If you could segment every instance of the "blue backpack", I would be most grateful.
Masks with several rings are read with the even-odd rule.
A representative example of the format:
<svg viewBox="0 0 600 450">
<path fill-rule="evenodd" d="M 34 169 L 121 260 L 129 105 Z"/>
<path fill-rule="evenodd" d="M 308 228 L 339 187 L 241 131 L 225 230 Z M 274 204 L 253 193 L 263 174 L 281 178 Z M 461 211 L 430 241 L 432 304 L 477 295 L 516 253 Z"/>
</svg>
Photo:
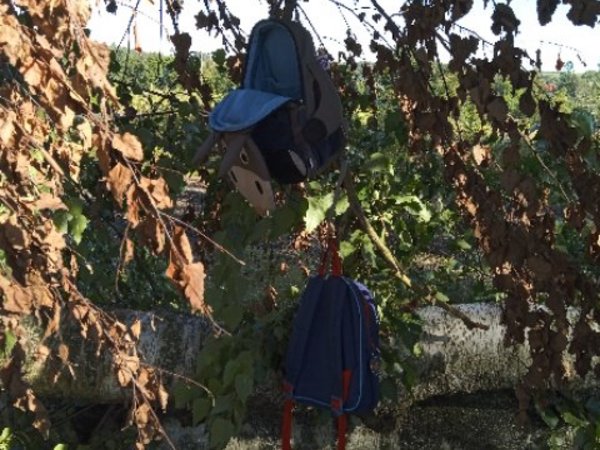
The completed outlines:
<svg viewBox="0 0 600 450">
<path fill-rule="evenodd" d="M 275 208 L 271 179 L 283 184 L 298 183 L 317 173 L 342 152 L 345 142 L 345 133 L 341 102 L 336 89 L 325 67 L 327 62 L 322 55 L 318 58 L 310 33 L 299 23 L 285 20 L 267 19 L 259 22 L 254 26 L 249 39 L 242 83 L 215 106 L 209 117 L 210 135 L 196 153 L 193 164 L 198 165 L 206 159 L 214 146 L 224 149 L 219 175 L 227 178 L 261 215 Z"/>
<path fill-rule="evenodd" d="M 284 389 L 286 393 L 282 431 L 282 449 L 290 450 L 292 412 L 294 402 L 330 409 L 338 422 L 338 449 L 344 449 L 348 413 L 365 413 L 375 408 L 379 399 L 379 372 L 380 362 L 378 313 L 372 296 L 365 286 L 342 275 L 340 259 L 335 243 L 331 241 L 327 253 L 332 252 L 332 274 L 327 277 L 323 261 L 319 274 L 310 278 L 303 294 L 294 321 L 292 337 L 289 343 L 285 364 Z"/>
</svg>

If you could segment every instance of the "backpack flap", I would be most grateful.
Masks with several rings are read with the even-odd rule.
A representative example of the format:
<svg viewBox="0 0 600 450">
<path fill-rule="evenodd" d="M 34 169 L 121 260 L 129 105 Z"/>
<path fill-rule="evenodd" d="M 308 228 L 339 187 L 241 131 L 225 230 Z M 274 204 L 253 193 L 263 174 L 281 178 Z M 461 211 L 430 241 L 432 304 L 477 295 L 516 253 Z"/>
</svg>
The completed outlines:
<svg viewBox="0 0 600 450">
<path fill-rule="evenodd" d="M 261 153 L 249 135 L 245 133 L 223 133 L 222 141 L 225 151 L 218 175 L 228 178 L 242 195 L 254 208 L 260 215 L 265 215 L 275 207 L 273 190 L 271 184 L 271 180 L 267 166 Z"/>
</svg>

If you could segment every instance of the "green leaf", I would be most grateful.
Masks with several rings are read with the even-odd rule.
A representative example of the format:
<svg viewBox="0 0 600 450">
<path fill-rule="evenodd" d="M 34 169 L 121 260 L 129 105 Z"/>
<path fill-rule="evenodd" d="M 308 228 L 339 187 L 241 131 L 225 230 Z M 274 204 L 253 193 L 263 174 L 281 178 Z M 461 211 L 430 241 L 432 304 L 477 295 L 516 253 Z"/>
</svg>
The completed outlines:
<svg viewBox="0 0 600 450">
<path fill-rule="evenodd" d="M 68 450 L 68 445 L 64 444 L 58 444 L 54 446 L 53 450 Z"/>
<path fill-rule="evenodd" d="M 207 398 L 197 398 L 193 400 L 192 407 L 192 418 L 194 426 L 201 422 L 205 420 L 209 413 L 211 408 L 212 404 L 211 400 Z"/>
<path fill-rule="evenodd" d="M 226 54 L 224 50 L 222 49 L 218 49 L 212 53 L 212 58 L 216 65 L 218 66 L 222 66 L 225 64 L 226 58 Z"/>
<path fill-rule="evenodd" d="M 343 214 L 347 211 L 350 206 L 350 204 L 347 195 L 344 194 L 342 197 L 337 200 L 335 207 L 335 212 L 336 216 L 342 215 Z"/>
<path fill-rule="evenodd" d="M 580 109 L 576 109 L 571 116 L 571 120 L 572 124 L 576 127 L 580 135 L 588 139 L 592 137 L 594 133 L 596 126 L 594 116 L 587 111 Z"/>
<path fill-rule="evenodd" d="M 385 398 L 393 401 L 398 398 L 398 392 L 397 385 L 394 379 L 389 378 L 385 378 L 381 383 L 380 388 L 381 396 Z"/>
<path fill-rule="evenodd" d="M 559 425 L 560 419 L 553 407 L 541 408 L 536 404 L 536 408 L 539 414 L 542 419 L 550 429 L 554 429 Z"/>
<path fill-rule="evenodd" d="M 459 249 L 464 250 L 466 251 L 471 249 L 472 247 L 467 241 L 463 239 L 460 239 L 456 241 L 456 245 Z"/>
<path fill-rule="evenodd" d="M 220 417 L 217 417 L 213 422 L 210 427 L 210 446 L 213 448 L 220 448 L 224 447 L 232 436 L 234 432 L 234 426 L 230 421 Z"/>
<path fill-rule="evenodd" d="M 17 340 L 16 336 L 9 330 L 6 330 L 4 334 L 4 347 L 3 351 L 6 358 L 10 356 L 15 345 Z"/>
<path fill-rule="evenodd" d="M 10 440 L 12 436 L 12 431 L 10 428 L 6 427 L 4 427 L 0 436 L 0 443 L 9 443 Z"/>
<path fill-rule="evenodd" d="M 53 219 L 55 225 L 58 232 L 63 234 L 68 232 L 68 225 L 73 216 L 67 211 L 60 210 L 55 212 Z"/>
<path fill-rule="evenodd" d="M 236 375 L 242 370 L 241 365 L 239 359 L 231 359 L 226 363 L 224 371 L 223 380 L 224 385 L 227 386 L 231 384 L 234 380 Z"/>
<path fill-rule="evenodd" d="M 83 202 L 80 198 L 76 197 L 70 197 L 66 199 L 65 198 L 64 202 L 68 208 L 71 215 L 73 216 L 77 216 L 82 214 L 83 210 Z"/>
<path fill-rule="evenodd" d="M 367 172 L 375 173 L 379 172 L 383 172 L 387 171 L 389 164 L 389 160 L 388 156 L 381 152 L 377 152 L 370 155 L 365 165 L 365 168 Z"/>
<path fill-rule="evenodd" d="M 598 421 L 600 418 L 600 399 L 599 399 L 595 397 L 591 397 L 586 401 L 585 406 L 586 410 Z"/>
<path fill-rule="evenodd" d="M 588 425 L 588 421 L 582 419 L 578 417 L 573 413 L 570 411 L 563 411 L 562 413 L 562 417 L 563 419 L 566 423 L 575 427 L 583 427 L 587 425 Z"/>
<path fill-rule="evenodd" d="M 438 290 L 435 294 L 435 299 L 442 302 L 447 303 L 450 301 L 449 297 L 445 294 L 439 291 Z"/>
<path fill-rule="evenodd" d="M 219 316 L 225 323 L 226 328 L 232 329 L 237 327 L 240 323 L 243 317 L 244 311 L 242 307 L 238 304 L 233 304 L 224 308 L 219 314 Z"/>
<path fill-rule="evenodd" d="M 220 414 L 224 412 L 230 412 L 232 405 L 232 400 L 231 395 L 223 395 L 225 396 L 220 396 L 216 398 L 214 408 L 213 406 L 212 414 L 215 415 Z"/>
<path fill-rule="evenodd" d="M 235 386 L 236 392 L 242 401 L 242 402 L 246 402 L 247 398 L 251 395 L 253 388 L 253 383 L 254 385 L 253 378 L 248 374 L 241 374 L 236 376 L 235 381 Z"/>
<path fill-rule="evenodd" d="M 323 196 L 308 197 L 308 208 L 304 218 L 306 230 L 309 233 L 315 230 L 326 217 L 328 210 L 332 207 L 335 193 L 331 192 Z"/>
<path fill-rule="evenodd" d="M 398 205 L 402 205 L 407 212 L 412 215 L 419 219 L 421 222 L 426 223 L 430 221 L 432 217 L 432 213 L 422 201 L 417 196 L 413 195 L 394 196 L 395 203 Z"/>
<path fill-rule="evenodd" d="M 78 244 L 81 242 L 84 232 L 89 222 L 85 216 L 80 214 L 74 217 L 70 223 L 70 233 L 72 236 L 74 241 Z"/>
<path fill-rule="evenodd" d="M 174 404 L 176 409 L 181 409 L 187 406 L 187 405 L 193 398 L 193 392 L 191 388 L 186 384 L 182 382 L 177 382 L 173 389 L 173 394 Z"/>
<path fill-rule="evenodd" d="M 348 257 L 350 255 L 356 251 L 356 248 L 351 242 L 347 241 L 342 241 L 340 244 L 340 255 L 344 258 Z"/>
</svg>

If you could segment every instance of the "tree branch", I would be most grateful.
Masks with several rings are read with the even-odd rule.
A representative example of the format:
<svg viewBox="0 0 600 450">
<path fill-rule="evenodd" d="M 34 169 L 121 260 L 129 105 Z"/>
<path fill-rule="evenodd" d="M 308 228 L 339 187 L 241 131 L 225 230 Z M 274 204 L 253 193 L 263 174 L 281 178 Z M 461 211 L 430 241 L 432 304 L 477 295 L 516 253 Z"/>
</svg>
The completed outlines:
<svg viewBox="0 0 600 450">
<path fill-rule="evenodd" d="M 419 294 L 426 300 L 431 303 L 440 307 L 450 314 L 459 319 L 470 329 L 478 329 L 487 330 L 487 325 L 476 322 L 472 320 L 466 315 L 448 303 L 436 300 L 435 292 L 428 286 L 423 287 L 419 286 L 413 286 L 412 280 L 404 271 L 400 264 L 382 238 L 380 238 L 368 219 L 357 195 L 355 184 L 349 171 L 343 183 L 347 193 L 351 209 L 358 219 L 363 229 L 371 240 L 386 262 L 394 272 L 394 276 L 406 286 Z"/>
</svg>

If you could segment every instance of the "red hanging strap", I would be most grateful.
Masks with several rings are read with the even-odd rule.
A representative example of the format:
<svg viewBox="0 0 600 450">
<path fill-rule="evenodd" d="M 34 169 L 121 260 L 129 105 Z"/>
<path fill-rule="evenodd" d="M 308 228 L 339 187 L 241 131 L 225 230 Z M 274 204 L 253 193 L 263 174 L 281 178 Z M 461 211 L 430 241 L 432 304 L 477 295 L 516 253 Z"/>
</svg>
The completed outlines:
<svg viewBox="0 0 600 450">
<path fill-rule="evenodd" d="M 343 413 L 337 418 L 337 450 L 345 450 L 346 441 L 347 425 L 347 414 Z M 343 394 L 343 399 L 342 408 L 349 395 L 349 390 L 352 373 L 352 370 L 347 369 L 342 372 Z"/>
<path fill-rule="evenodd" d="M 331 255 L 331 266 L 332 270 L 331 272 L 333 276 L 342 276 L 342 264 L 340 255 L 338 249 L 337 243 L 334 238 L 329 238 L 327 248 L 324 253 L 322 258 L 321 263 L 319 270 L 319 275 L 323 277 L 327 272 L 327 260 L 329 255 Z"/>
<path fill-rule="evenodd" d="M 292 414 L 294 402 L 291 398 L 285 399 L 284 406 L 283 419 L 281 435 L 282 445 L 282 450 L 291 450 L 291 441 L 292 419 Z"/>
</svg>

